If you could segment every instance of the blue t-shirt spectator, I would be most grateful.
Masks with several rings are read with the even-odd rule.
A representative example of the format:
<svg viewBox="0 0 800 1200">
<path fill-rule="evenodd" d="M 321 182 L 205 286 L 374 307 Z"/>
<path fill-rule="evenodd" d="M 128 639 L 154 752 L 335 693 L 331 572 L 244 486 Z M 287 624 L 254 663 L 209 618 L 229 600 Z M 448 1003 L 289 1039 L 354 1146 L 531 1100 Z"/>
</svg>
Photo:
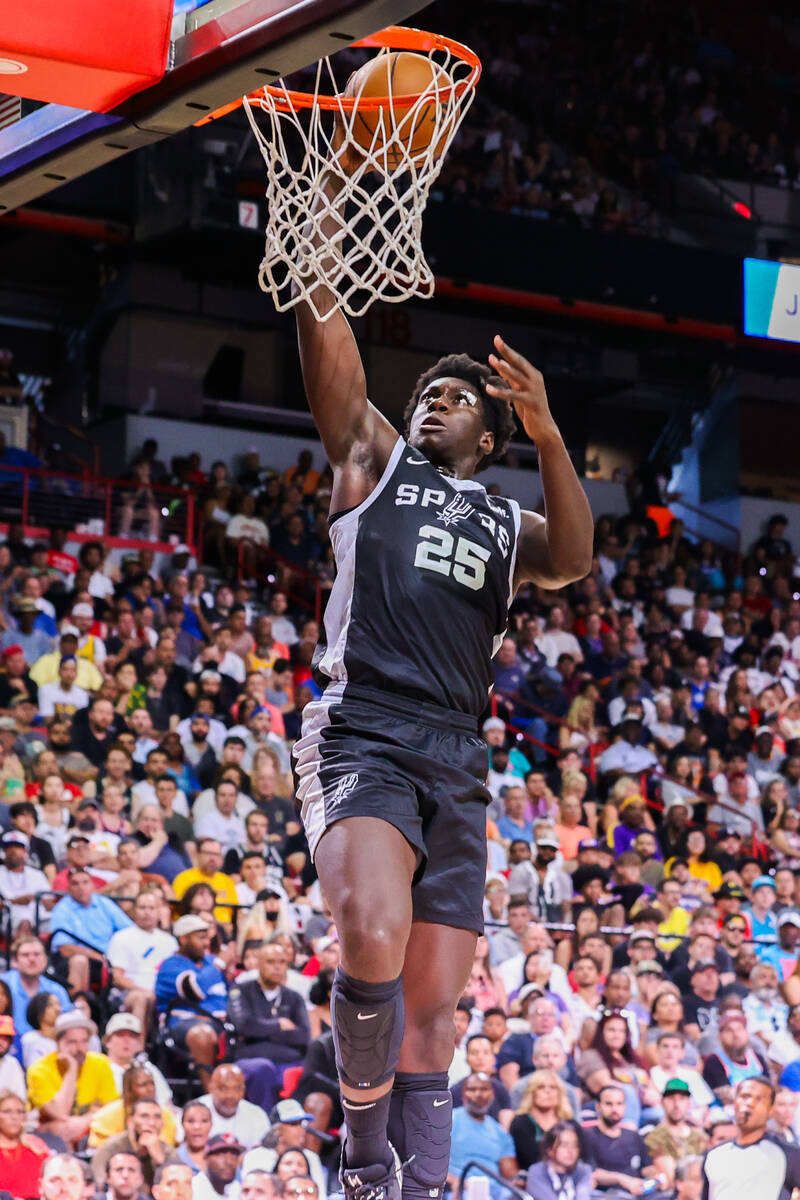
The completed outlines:
<svg viewBox="0 0 800 1200">
<path fill-rule="evenodd" d="M 207 953 L 201 961 L 194 960 L 186 955 L 178 953 L 170 956 L 162 963 L 157 974 L 155 988 L 157 1012 L 167 1014 L 170 1023 L 186 1020 L 203 1013 L 220 1021 L 225 1019 L 228 986 L 225 977 L 216 964 L 213 956 Z"/>
<path fill-rule="evenodd" d="M 20 972 L 15 968 L 3 973 L 0 977 L 8 986 L 12 996 L 14 1024 L 18 1037 L 32 1030 L 26 1015 L 29 1002 L 32 998 L 23 987 Z M 65 988 L 60 984 L 45 975 L 40 975 L 38 985 L 38 993 L 55 995 L 59 1001 L 62 1013 L 72 1010 L 74 1006 Z"/>
<path fill-rule="evenodd" d="M 510 1134 L 492 1117 L 487 1115 L 481 1119 L 471 1116 L 464 1107 L 458 1107 L 453 1112 L 452 1140 L 448 1173 L 458 1177 L 466 1164 L 471 1161 L 479 1163 L 495 1173 L 499 1173 L 499 1165 L 502 1158 L 515 1158 L 515 1146 Z M 506 1191 L 491 1180 L 490 1193 L 495 1200 Z M 467 1177 L 480 1174 L 480 1168 L 471 1168 Z"/>
<path fill-rule="evenodd" d="M 517 840 L 523 840 L 532 844 L 534 835 L 533 824 L 530 820 L 525 820 L 521 823 L 514 821 L 508 816 L 504 816 L 498 820 L 497 827 L 501 837 L 510 841 Z"/>
<path fill-rule="evenodd" d="M 117 931 L 133 926 L 133 922 L 113 900 L 95 893 L 86 905 L 81 904 L 68 895 L 56 904 L 51 913 L 51 950 L 57 950 L 63 945 L 86 945 L 103 954 L 111 937 Z"/>
</svg>

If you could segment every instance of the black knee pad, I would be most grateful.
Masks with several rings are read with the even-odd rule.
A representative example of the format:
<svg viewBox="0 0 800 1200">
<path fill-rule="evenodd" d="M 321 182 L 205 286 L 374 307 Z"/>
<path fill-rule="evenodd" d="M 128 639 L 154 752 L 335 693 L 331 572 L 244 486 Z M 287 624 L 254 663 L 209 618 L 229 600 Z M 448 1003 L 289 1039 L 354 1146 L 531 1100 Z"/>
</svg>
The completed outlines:
<svg viewBox="0 0 800 1200">
<path fill-rule="evenodd" d="M 400 1138 L 402 1147 L 401 1155 L 404 1164 L 402 1194 L 404 1200 L 440 1200 L 443 1193 L 449 1164 L 452 1120 L 452 1100 L 446 1071 L 426 1074 L 398 1073 L 393 1086 L 389 1128 L 390 1139 L 397 1149 L 395 1138 Z"/>
<path fill-rule="evenodd" d="M 396 1069 L 405 1026 L 404 1002 L 401 979 L 377 984 L 354 980 L 338 967 L 332 987 L 331 999 L 332 1031 L 340 1080 L 351 1088 L 366 1089 L 381 1085 L 391 1079 Z"/>
</svg>

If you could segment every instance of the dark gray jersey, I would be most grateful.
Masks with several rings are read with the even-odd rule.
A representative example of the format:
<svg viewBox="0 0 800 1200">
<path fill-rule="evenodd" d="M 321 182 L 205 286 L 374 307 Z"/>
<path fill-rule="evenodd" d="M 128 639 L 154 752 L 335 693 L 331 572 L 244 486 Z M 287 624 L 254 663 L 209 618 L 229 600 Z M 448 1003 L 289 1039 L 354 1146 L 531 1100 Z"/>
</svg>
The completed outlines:
<svg viewBox="0 0 800 1200">
<path fill-rule="evenodd" d="M 492 681 L 491 662 L 507 629 L 521 512 L 515 500 L 489 496 L 480 482 L 443 477 L 423 455 L 400 438 L 374 491 L 361 505 L 337 517 L 330 526 L 338 573 L 325 611 L 324 632 L 314 658 L 315 679 L 322 688 L 332 681 L 368 686 L 477 716 L 483 711 Z"/>
</svg>

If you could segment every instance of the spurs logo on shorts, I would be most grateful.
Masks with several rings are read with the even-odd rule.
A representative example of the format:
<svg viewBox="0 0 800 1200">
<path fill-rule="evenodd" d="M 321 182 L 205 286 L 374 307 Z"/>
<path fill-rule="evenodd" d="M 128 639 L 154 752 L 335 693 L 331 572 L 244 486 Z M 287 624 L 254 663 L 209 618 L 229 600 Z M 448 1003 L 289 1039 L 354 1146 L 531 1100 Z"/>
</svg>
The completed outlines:
<svg viewBox="0 0 800 1200">
<path fill-rule="evenodd" d="M 444 509 L 440 510 L 437 514 L 437 519 L 443 523 L 446 528 L 458 522 L 471 516 L 475 512 L 473 507 L 462 495 L 456 495 L 447 505 Z"/>
<path fill-rule="evenodd" d="M 338 781 L 335 788 L 331 794 L 325 798 L 325 807 L 327 813 L 339 806 L 353 791 L 358 783 L 358 773 L 353 773 L 344 776 Z"/>
</svg>

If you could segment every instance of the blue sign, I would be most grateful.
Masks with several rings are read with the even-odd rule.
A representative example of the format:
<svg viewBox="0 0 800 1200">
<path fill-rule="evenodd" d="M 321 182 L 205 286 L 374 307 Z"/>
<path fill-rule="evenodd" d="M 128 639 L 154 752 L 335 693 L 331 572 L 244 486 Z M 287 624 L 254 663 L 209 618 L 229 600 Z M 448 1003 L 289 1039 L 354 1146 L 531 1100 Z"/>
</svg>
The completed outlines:
<svg viewBox="0 0 800 1200">
<path fill-rule="evenodd" d="M 744 333 L 750 336 L 800 343 L 800 266 L 759 259 L 745 258 L 743 265 L 744 314 Z"/>
</svg>

